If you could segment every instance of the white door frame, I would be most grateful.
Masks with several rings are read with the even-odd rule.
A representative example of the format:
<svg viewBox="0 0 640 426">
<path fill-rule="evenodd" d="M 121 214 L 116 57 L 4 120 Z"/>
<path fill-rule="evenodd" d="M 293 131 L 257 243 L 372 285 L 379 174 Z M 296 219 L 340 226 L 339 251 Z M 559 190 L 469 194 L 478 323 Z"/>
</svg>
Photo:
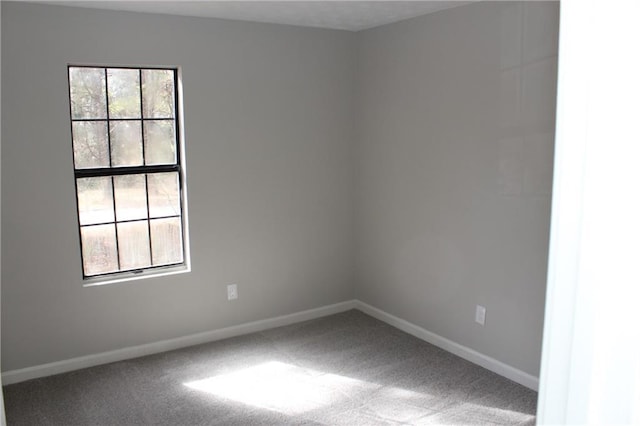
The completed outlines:
<svg viewBox="0 0 640 426">
<path fill-rule="evenodd" d="M 565 0 L 561 2 L 556 144 L 548 280 L 538 412 L 538 423 L 543 424 L 640 424 L 640 319 L 637 306 L 640 302 L 640 24 L 640 1 L 636 0 Z"/>
</svg>

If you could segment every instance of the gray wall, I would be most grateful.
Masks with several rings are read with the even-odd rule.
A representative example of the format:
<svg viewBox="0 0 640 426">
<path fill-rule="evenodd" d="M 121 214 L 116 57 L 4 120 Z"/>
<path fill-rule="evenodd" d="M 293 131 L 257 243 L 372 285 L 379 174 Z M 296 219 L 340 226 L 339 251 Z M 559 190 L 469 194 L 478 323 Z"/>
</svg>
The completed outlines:
<svg viewBox="0 0 640 426">
<path fill-rule="evenodd" d="M 358 33 L 356 188 L 357 296 L 365 302 L 531 374 L 538 376 L 546 279 L 552 170 L 557 50 L 558 3 L 489 3 L 481 2 Z M 475 304 L 487 307 L 486 327 L 474 323 Z"/>
<path fill-rule="evenodd" d="M 2 150 L 2 367 L 4 371 L 165 339 L 317 307 L 354 297 L 536 376 L 538 372 L 544 301 L 552 167 L 558 5 L 481 2 L 355 34 L 345 32 L 192 18 L 155 16 L 2 2 Z M 82 288 L 76 221 L 65 68 L 68 62 L 183 66 L 192 263 L 192 273 L 91 288 Z M 473 322 L 475 304 L 487 306 L 487 325 L 483 328 Z M 224 287 L 233 281 L 239 284 L 240 300 L 227 303 Z"/>
<path fill-rule="evenodd" d="M 352 221 L 351 158 L 354 62 L 353 33 L 216 20 L 99 11 L 95 10 L 2 2 L 2 367 L 4 371 L 171 338 L 313 308 L 353 298 Z M 75 205 L 66 72 L 68 63 L 176 65 L 183 67 L 187 171 L 190 213 L 192 273 L 83 289 Z M 226 302 L 226 284 L 239 284 L 239 300 Z"/>
</svg>

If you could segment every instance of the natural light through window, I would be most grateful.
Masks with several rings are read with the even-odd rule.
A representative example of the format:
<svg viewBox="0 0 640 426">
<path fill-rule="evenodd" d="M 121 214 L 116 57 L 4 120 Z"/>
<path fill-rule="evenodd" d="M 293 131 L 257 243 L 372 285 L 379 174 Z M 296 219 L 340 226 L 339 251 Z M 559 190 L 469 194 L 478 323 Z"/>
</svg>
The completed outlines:
<svg viewBox="0 0 640 426">
<path fill-rule="evenodd" d="M 292 416 L 298 415 L 345 402 L 351 398 L 364 403 L 368 400 L 372 410 L 380 419 L 403 421 L 413 418 L 417 415 L 429 415 L 430 420 L 438 421 L 439 413 L 423 401 L 430 400 L 437 401 L 438 397 L 392 386 L 388 386 L 345 376 L 301 367 L 278 361 L 269 361 L 232 372 L 185 383 L 189 388 L 205 392 L 214 396 L 248 405 L 252 407 L 265 409 Z M 533 415 L 470 402 L 461 402 L 458 408 L 474 414 L 481 419 L 502 419 L 510 423 L 520 423 L 534 419 Z M 375 398 L 369 398 L 375 394 Z"/>
<path fill-rule="evenodd" d="M 111 277 L 126 274 L 139 274 L 154 269 L 186 266 L 185 228 L 185 182 L 180 124 L 178 69 L 69 66 L 69 92 L 73 154 L 83 274 L 85 279 Z"/>
<path fill-rule="evenodd" d="M 345 397 L 345 393 L 362 387 L 373 389 L 380 386 L 333 374 L 324 374 L 311 370 L 276 361 L 271 361 L 231 373 L 193 382 L 185 383 L 188 387 L 253 406 L 268 409 L 290 415 L 295 415 L 335 403 Z"/>
</svg>

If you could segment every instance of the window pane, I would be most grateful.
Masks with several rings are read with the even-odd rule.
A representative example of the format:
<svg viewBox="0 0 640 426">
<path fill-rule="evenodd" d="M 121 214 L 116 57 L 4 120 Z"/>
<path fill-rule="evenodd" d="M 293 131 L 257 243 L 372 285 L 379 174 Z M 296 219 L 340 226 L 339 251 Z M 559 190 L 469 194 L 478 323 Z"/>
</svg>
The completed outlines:
<svg viewBox="0 0 640 426">
<path fill-rule="evenodd" d="M 151 238 L 153 258 L 153 264 L 156 265 L 179 263 L 183 261 L 181 223 L 180 218 L 169 218 L 167 219 L 159 219 L 151 220 L 150 224 L 151 228 Z"/>
<path fill-rule="evenodd" d="M 140 121 L 111 121 L 110 126 L 112 166 L 138 166 L 143 164 L 141 125 Z"/>
<path fill-rule="evenodd" d="M 150 253 L 148 224 L 145 219 L 144 221 L 129 222 L 117 224 L 118 230 L 118 244 L 120 259 L 120 266 L 122 270 L 150 267 Z"/>
<path fill-rule="evenodd" d="M 142 70 L 142 78 L 143 84 L 142 88 L 143 98 L 143 109 L 145 118 L 174 118 L 174 101 L 175 97 L 174 82 L 174 72 L 170 70 Z"/>
<path fill-rule="evenodd" d="M 69 67 L 69 81 L 72 119 L 106 119 L 106 114 L 105 73 L 103 68 Z"/>
<path fill-rule="evenodd" d="M 139 70 L 135 69 L 119 69 L 109 68 L 107 71 L 108 95 L 109 105 L 109 114 L 110 118 L 141 118 L 140 109 L 140 93 Z"/>
<path fill-rule="evenodd" d="M 84 273 L 88 276 L 103 273 L 114 272 L 118 270 L 116 243 L 115 227 L 112 223 L 108 225 L 101 225 L 81 227 L 81 233 Z"/>
<path fill-rule="evenodd" d="M 132 220 L 137 219 L 145 219 L 148 217 L 147 212 L 146 187 L 145 180 L 145 175 L 130 175 L 114 176 L 114 184 L 116 208 L 116 216 L 118 221 Z"/>
<path fill-rule="evenodd" d="M 145 121 L 144 127 L 145 141 L 145 160 L 147 165 L 166 164 L 176 164 L 176 158 L 175 128 L 173 120 L 155 120 L 153 121 Z"/>
<path fill-rule="evenodd" d="M 100 121 L 81 121 L 72 123 L 74 155 L 75 168 L 109 167 L 109 155 L 107 135 L 107 126 L 106 122 Z"/>
<path fill-rule="evenodd" d="M 150 217 L 158 217 L 180 215 L 180 201 L 178 179 L 178 172 L 170 172 L 168 173 L 158 173 L 148 174 L 149 209 Z"/>
<path fill-rule="evenodd" d="M 114 221 L 113 203 L 112 194 L 112 186 L 110 177 L 92 177 L 90 178 L 81 178 L 77 179 L 78 206 L 79 212 L 79 220 L 82 225 L 110 222 Z"/>
</svg>

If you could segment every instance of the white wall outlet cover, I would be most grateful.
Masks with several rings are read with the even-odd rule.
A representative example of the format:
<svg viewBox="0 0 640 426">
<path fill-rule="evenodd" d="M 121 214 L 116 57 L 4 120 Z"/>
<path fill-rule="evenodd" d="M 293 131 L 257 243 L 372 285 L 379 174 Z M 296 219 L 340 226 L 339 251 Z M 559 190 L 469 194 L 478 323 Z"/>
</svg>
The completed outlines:
<svg viewBox="0 0 640 426">
<path fill-rule="evenodd" d="M 227 286 L 227 294 L 228 300 L 234 300 L 238 298 L 238 293 L 237 284 L 231 284 Z"/>
<path fill-rule="evenodd" d="M 476 310 L 475 321 L 481 325 L 485 325 L 486 308 L 480 305 L 476 305 Z"/>
</svg>

